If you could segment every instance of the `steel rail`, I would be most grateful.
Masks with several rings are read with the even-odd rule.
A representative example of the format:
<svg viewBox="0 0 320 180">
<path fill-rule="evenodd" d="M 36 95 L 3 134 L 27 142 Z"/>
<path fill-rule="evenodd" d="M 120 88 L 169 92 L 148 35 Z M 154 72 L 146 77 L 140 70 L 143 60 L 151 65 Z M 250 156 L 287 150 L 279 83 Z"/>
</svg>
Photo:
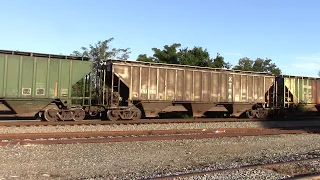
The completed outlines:
<svg viewBox="0 0 320 180">
<path fill-rule="evenodd" d="M 22 126 L 41 125 L 94 125 L 98 124 L 105 125 L 111 125 L 116 124 L 114 125 L 123 124 L 154 124 L 181 123 L 198 123 L 219 122 L 238 122 L 259 121 L 264 121 L 266 120 L 256 119 L 246 119 L 226 118 L 197 118 L 193 119 L 154 119 L 132 120 L 122 120 L 116 121 L 102 120 L 92 119 L 94 120 L 73 121 L 57 121 L 53 122 L 41 121 L 34 120 L 24 121 L 0 121 L 0 126 Z"/>
<path fill-rule="evenodd" d="M 320 157 L 317 157 L 313 158 L 303 159 L 288 161 L 272 163 L 262 164 L 247 165 L 234 168 L 220 169 L 207 171 L 199 172 L 184 173 L 180 174 L 165 176 L 161 177 L 151 178 L 149 179 L 159 180 L 166 179 L 166 180 L 178 178 L 185 178 L 195 176 L 201 176 L 209 174 L 213 174 L 218 173 L 235 171 L 240 170 L 245 170 L 251 168 L 255 168 L 253 169 L 260 168 L 269 168 L 271 167 L 283 165 L 296 163 L 303 162 L 319 161 L 320 159 Z M 313 178 L 319 178 L 320 176 L 320 175 L 310 174 L 312 175 L 306 175 L 306 177 Z"/>
<path fill-rule="evenodd" d="M 94 119 L 90 120 L 76 121 L 59 121 L 51 122 L 36 120 L 0 120 L 0 126 L 4 126 L 8 127 L 13 126 L 52 126 L 75 125 L 118 125 L 125 124 L 123 125 L 130 124 L 157 124 L 180 123 L 201 123 L 224 122 L 262 122 L 266 121 L 270 122 L 283 121 L 303 121 L 307 120 L 312 121 L 320 121 L 320 118 L 311 118 L 303 119 L 299 118 L 285 119 L 287 120 L 281 119 L 252 119 L 242 118 L 244 119 L 238 118 L 188 118 L 184 119 L 154 119 L 130 120 L 122 120 L 116 121 L 100 120 Z"/>
<path fill-rule="evenodd" d="M 205 129 L 193 129 L 171 130 L 158 130 L 136 131 L 111 131 L 89 132 L 68 132 L 46 133 L 26 133 L 4 134 L 0 134 L 0 145 L 4 146 L 11 144 L 63 144 L 86 143 L 94 143 L 117 142 L 147 141 L 164 140 L 172 140 L 195 139 L 213 138 L 226 137 L 249 136 L 271 135 L 288 134 L 297 134 L 315 132 L 315 131 L 320 132 L 320 127 L 309 127 L 311 128 L 299 129 L 285 129 L 251 128 L 231 128 Z"/>
</svg>

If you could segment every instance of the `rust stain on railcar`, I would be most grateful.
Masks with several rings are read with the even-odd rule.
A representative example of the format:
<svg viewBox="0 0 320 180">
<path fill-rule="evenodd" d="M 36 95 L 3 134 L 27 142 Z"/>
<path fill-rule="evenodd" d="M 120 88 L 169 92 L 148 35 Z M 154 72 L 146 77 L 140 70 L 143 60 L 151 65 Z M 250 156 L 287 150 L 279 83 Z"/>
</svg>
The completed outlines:
<svg viewBox="0 0 320 180">
<path fill-rule="evenodd" d="M 241 95 L 240 93 L 241 97 L 241 102 L 248 102 L 248 76 L 242 75 L 241 78 Z"/>
<path fill-rule="evenodd" d="M 153 100 L 157 100 L 157 85 L 158 77 L 157 79 L 158 74 L 157 74 L 158 72 L 156 68 L 150 68 L 150 73 L 148 85 L 149 88 L 148 89 L 149 98 L 147 99 Z"/>
<path fill-rule="evenodd" d="M 141 97 L 139 95 L 140 87 L 139 89 L 140 82 L 140 78 L 133 78 L 136 77 L 140 77 L 140 68 L 138 67 L 132 67 L 131 66 L 132 70 L 131 84 L 130 84 L 132 91 L 131 90 L 132 95 L 132 99 L 136 99 Z"/>
<path fill-rule="evenodd" d="M 194 71 L 194 79 L 193 83 L 192 83 L 194 87 L 193 89 L 193 93 L 194 97 L 193 101 L 201 101 L 201 95 L 202 89 L 201 89 L 202 87 L 201 72 L 197 71 Z M 190 81 L 189 83 L 191 83 Z"/>
<path fill-rule="evenodd" d="M 235 74 L 234 77 L 234 101 L 237 102 L 242 102 L 241 95 L 241 86 L 240 88 L 241 82 L 241 75 L 239 74 Z"/>
<path fill-rule="evenodd" d="M 158 90 L 158 100 L 166 100 L 166 78 L 167 76 L 166 69 L 159 69 L 159 80 L 158 87 L 159 85 Z"/>
<path fill-rule="evenodd" d="M 202 75 L 202 88 L 201 101 L 210 101 L 210 91 L 211 79 L 211 75 L 210 77 L 211 73 L 209 72 L 203 72 Z"/>
<path fill-rule="evenodd" d="M 219 74 L 214 72 L 212 72 L 211 78 L 212 76 L 211 83 L 211 101 L 215 102 L 219 102 L 220 100 L 220 92 L 218 88 L 220 85 L 219 78 Z"/>
<path fill-rule="evenodd" d="M 141 72 L 139 77 L 140 77 L 141 81 L 140 79 L 140 93 L 139 95 L 141 100 L 148 100 L 148 88 L 149 72 L 149 68 L 145 67 L 141 67 L 140 73 Z"/>
<path fill-rule="evenodd" d="M 184 87 L 185 87 L 184 91 L 183 95 L 184 93 L 184 100 L 187 101 L 193 101 L 194 99 L 193 92 L 192 94 L 193 90 L 193 73 L 194 72 L 190 71 L 185 70 L 185 74 Z"/>
<path fill-rule="evenodd" d="M 167 89 L 166 91 L 167 95 L 166 100 L 174 101 L 175 99 L 175 85 L 177 80 L 176 79 L 175 73 L 176 74 L 174 69 L 167 69 L 167 79 L 166 77 L 167 86 L 166 84 Z"/>
<path fill-rule="evenodd" d="M 176 96 L 175 100 L 178 101 L 184 101 L 183 95 L 184 93 L 184 82 L 185 84 L 184 77 L 184 71 L 182 70 L 177 70 L 176 75 L 177 80 L 176 85 Z"/>
</svg>

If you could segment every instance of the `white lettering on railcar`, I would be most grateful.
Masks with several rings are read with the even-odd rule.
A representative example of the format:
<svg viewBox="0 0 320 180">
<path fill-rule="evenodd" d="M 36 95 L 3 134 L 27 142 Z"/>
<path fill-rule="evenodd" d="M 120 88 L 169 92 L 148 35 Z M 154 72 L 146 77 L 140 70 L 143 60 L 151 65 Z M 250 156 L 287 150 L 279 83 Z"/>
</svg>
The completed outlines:
<svg viewBox="0 0 320 180">
<path fill-rule="evenodd" d="M 154 90 L 150 89 L 149 92 L 149 94 L 156 94 L 156 90 Z"/>
<path fill-rule="evenodd" d="M 141 89 L 140 93 L 141 91 L 141 94 L 147 94 L 148 90 L 146 89 Z"/>
<path fill-rule="evenodd" d="M 37 82 L 36 84 L 36 88 L 45 88 L 45 83 L 41 83 Z"/>
</svg>

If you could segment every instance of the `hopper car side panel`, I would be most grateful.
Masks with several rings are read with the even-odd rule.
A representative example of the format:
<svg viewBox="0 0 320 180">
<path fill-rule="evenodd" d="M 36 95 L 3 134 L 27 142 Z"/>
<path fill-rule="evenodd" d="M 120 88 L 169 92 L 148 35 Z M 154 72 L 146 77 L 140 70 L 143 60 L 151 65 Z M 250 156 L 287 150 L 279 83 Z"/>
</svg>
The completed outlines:
<svg viewBox="0 0 320 180">
<path fill-rule="evenodd" d="M 79 80 L 91 71 L 93 62 L 76 59 L 74 57 L 33 53 L 0 50 L 0 76 L 0 113 L 10 115 L 28 117 L 34 117 L 38 112 L 53 108 L 58 109 L 70 109 L 72 96 L 71 95 L 72 85 L 76 84 Z"/>
<path fill-rule="evenodd" d="M 238 116 L 250 109 L 255 105 L 260 105 L 260 107 L 269 107 L 271 104 L 268 94 L 270 88 L 274 82 L 274 76 L 262 73 L 248 73 L 236 71 L 196 67 L 173 65 L 124 61 L 117 60 L 117 61 L 112 60 L 107 62 L 107 73 L 112 80 L 108 84 L 113 94 L 117 92 L 118 88 L 113 87 L 117 82 L 112 81 L 120 81 L 120 85 L 119 97 L 128 97 L 125 101 L 131 102 L 138 105 L 144 113 L 146 117 L 156 117 L 162 112 L 167 112 L 182 111 L 190 113 L 196 117 L 204 116 L 207 113 L 213 112 L 228 113 L 233 116 Z"/>
</svg>

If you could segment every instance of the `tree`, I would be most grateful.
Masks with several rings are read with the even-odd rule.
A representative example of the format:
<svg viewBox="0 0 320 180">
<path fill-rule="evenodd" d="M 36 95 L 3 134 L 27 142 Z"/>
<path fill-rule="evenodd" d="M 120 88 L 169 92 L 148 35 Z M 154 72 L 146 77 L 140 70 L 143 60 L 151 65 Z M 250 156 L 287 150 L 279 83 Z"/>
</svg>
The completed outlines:
<svg viewBox="0 0 320 180">
<path fill-rule="evenodd" d="M 273 63 L 271 63 L 272 60 L 268 58 L 264 59 L 258 58 L 255 60 L 254 61 L 247 57 L 245 57 L 240 59 L 239 58 L 238 64 L 232 68 L 236 70 L 249 71 L 264 72 L 271 73 L 276 75 L 280 75 L 281 74 L 281 70 Z"/>
<path fill-rule="evenodd" d="M 215 59 L 211 59 L 209 52 L 201 47 L 193 47 L 193 49 L 183 48 L 181 48 L 181 44 L 177 43 L 173 43 L 171 46 L 167 45 L 163 46 L 163 50 L 156 48 L 152 48 L 153 52 L 154 52 L 153 56 L 149 57 L 148 58 L 146 54 L 140 54 L 137 59 L 139 61 L 150 62 L 165 63 L 176 64 L 196 66 L 206 67 L 223 68 L 231 68 L 230 64 L 225 62 L 223 57 L 219 54 L 218 53 Z"/>
<path fill-rule="evenodd" d="M 217 68 L 224 68 L 229 69 L 233 66 L 228 62 L 227 64 L 224 60 L 224 56 L 223 58 L 218 52 L 216 56 L 214 60 L 213 58 L 213 63 L 212 67 Z"/>
<path fill-rule="evenodd" d="M 93 61 L 95 68 L 102 60 L 109 59 L 128 59 L 131 52 L 130 53 L 130 48 L 124 48 L 126 49 L 120 48 L 111 48 L 110 43 L 115 39 L 113 38 L 109 38 L 109 39 L 102 41 L 98 41 L 95 45 L 91 45 L 90 43 L 89 47 L 81 47 L 81 52 L 79 51 L 72 51 L 74 52 L 70 55 L 89 57 Z"/>
<path fill-rule="evenodd" d="M 99 92 L 101 92 L 102 86 L 102 78 L 98 78 L 102 75 L 103 69 L 100 63 L 104 60 L 109 59 L 128 59 L 131 52 L 130 53 L 130 48 L 112 48 L 110 44 L 114 39 L 115 38 L 110 38 L 103 41 L 98 41 L 96 44 L 92 45 L 91 44 L 87 47 L 82 47 L 81 46 L 80 51 L 75 51 L 70 55 L 76 56 L 89 57 L 92 62 L 93 60 L 93 70 L 90 74 L 90 79 L 84 79 L 88 82 L 92 81 L 91 82 L 93 83 L 93 87 L 91 87 L 95 89 L 89 91 L 93 91 L 93 97 L 97 97 L 98 102 L 96 103 L 100 103 L 100 96 Z M 73 94 L 75 94 L 75 96 L 82 96 L 83 92 L 84 83 L 82 82 L 85 80 L 81 79 L 74 87 L 73 85 Z"/>
<path fill-rule="evenodd" d="M 140 54 L 137 59 L 139 61 L 149 62 L 164 63 L 179 64 L 180 60 L 181 54 L 177 48 L 178 48 L 182 45 L 181 44 L 175 43 L 171 45 L 170 46 L 166 45 L 162 48 L 164 48 L 163 50 L 156 48 L 152 48 L 152 49 L 154 53 L 152 57 L 147 57 L 147 55 L 145 54 Z"/>
<path fill-rule="evenodd" d="M 137 61 L 150 62 L 154 62 L 156 61 L 152 58 L 154 57 L 147 57 L 147 55 L 145 54 L 140 54 L 137 59 Z"/>
<path fill-rule="evenodd" d="M 238 64 L 239 65 L 234 66 L 234 68 L 232 69 L 237 70 L 248 71 L 252 71 L 254 61 L 253 61 L 246 57 L 239 59 Z"/>
<path fill-rule="evenodd" d="M 189 50 L 188 48 L 180 49 L 180 64 L 184 65 L 188 65 L 206 67 L 211 67 L 212 65 L 212 59 L 210 58 L 210 54 L 208 53 L 206 49 L 204 49 L 201 47 L 194 47 L 194 48 Z"/>
</svg>

